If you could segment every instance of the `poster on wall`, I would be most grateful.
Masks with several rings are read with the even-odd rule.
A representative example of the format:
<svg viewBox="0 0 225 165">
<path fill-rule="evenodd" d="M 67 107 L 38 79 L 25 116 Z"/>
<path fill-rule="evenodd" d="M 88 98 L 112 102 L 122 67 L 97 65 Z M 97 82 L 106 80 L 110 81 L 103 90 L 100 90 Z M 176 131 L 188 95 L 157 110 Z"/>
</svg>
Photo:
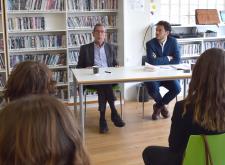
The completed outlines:
<svg viewBox="0 0 225 165">
<path fill-rule="evenodd" d="M 128 5 L 130 9 L 130 10 L 137 11 L 143 11 L 144 13 L 144 4 L 145 0 L 128 0 Z"/>
</svg>

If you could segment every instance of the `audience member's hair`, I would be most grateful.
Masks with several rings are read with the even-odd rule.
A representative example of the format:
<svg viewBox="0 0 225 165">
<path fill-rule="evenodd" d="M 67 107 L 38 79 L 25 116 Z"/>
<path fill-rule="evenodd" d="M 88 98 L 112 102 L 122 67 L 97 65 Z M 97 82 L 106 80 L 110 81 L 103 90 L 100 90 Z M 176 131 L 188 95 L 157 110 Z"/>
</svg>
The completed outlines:
<svg viewBox="0 0 225 165">
<path fill-rule="evenodd" d="M 194 105 L 194 110 L 193 114 L 194 118 L 193 121 L 200 125 L 204 128 L 210 130 L 225 131 L 225 122 L 224 118 L 225 114 L 225 73 L 225 54 L 224 50 L 217 48 L 213 48 L 205 51 L 198 59 L 195 65 L 193 70 L 191 82 L 190 82 L 188 95 L 185 101 L 185 108 L 190 103 Z"/>
<path fill-rule="evenodd" d="M 4 108 L 0 111 L 0 164 L 3 165 L 89 165 L 90 163 L 89 158 L 83 146 L 82 140 L 79 133 L 78 126 L 73 113 L 67 109 L 60 101 L 53 97 L 45 95 L 32 95 L 30 96 L 21 98 L 11 102 Z"/>
<path fill-rule="evenodd" d="M 172 32 L 171 31 L 171 27 L 170 23 L 169 23 L 166 21 L 160 21 L 155 25 L 158 26 L 163 26 L 165 30 L 166 31 Z"/>
<path fill-rule="evenodd" d="M 31 61 L 26 61 L 18 64 L 16 66 L 11 73 L 8 80 L 6 84 L 5 91 L 4 95 L 5 99 L 14 100 L 21 97 L 31 94 L 51 94 L 55 92 L 55 81 L 52 80 L 52 73 L 46 65 L 39 62 Z"/>
</svg>

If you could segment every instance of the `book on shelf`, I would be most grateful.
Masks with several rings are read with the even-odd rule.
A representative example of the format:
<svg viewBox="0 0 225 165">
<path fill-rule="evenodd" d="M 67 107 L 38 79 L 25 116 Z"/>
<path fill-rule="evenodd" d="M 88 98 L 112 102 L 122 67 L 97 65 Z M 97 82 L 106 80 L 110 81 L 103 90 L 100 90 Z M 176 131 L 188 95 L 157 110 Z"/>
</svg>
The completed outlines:
<svg viewBox="0 0 225 165">
<path fill-rule="evenodd" d="M 116 16 L 114 15 L 103 15 L 98 16 L 75 16 L 71 17 L 73 16 L 68 17 L 68 19 L 67 24 L 69 29 L 78 28 L 82 28 L 86 27 L 87 29 L 87 27 L 91 28 L 95 26 L 95 24 L 99 23 L 100 21 L 104 26 L 109 27 L 115 27 L 116 25 Z"/>
<path fill-rule="evenodd" d="M 89 11 L 93 10 L 108 9 L 117 9 L 118 7 L 118 1 L 116 0 L 68 0 L 68 9 L 71 10 Z"/>
<path fill-rule="evenodd" d="M 14 54 L 10 56 L 10 67 L 12 67 L 13 68 L 16 64 L 21 62 L 30 60 L 33 61 L 38 61 L 47 65 L 56 66 L 66 66 L 66 54 L 64 53 L 44 53 L 40 54 Z"/>
<path fill-rule="evenodd" d="M 68 42 L 69 46 L 79 46 L 90 43 L 91 42 L 94 40 L 93 36 L 91 32 L 87 33 L 75 33 L 71 32 L 69 35 Z M 105 40 L 110 43 L 117 43 L 117 32 L 109 31 L 111 32 L 107 32 L 106 35 Z"/>
<path fill-rule="evenodd" d="M 213 47 L 218 48 L 220 48 L 225 49 L 225 40 L 221 40 L 217 41 L 208 41 L 204 42 L 204 48 L 205 50 L 211 48 L 215 48 Z"/>
<path fill-rule="evenodd" d="M 9 46 L 10 50 L 19 49 L 36 48 L 53 48 L 66 47 L 66 36 L 63 34 L 58 34 L 52 35 L 54 34 L 50 34 L 48 35 L 35 35 L 17 36 L 9 36 Z"/>
<path fill-rule="evenodd" d="M 65 0 L 7 0 L 7 1 L 8 10 L 40 10 L 44 11 L 45 10 L 56 10 L 63 11 L 65 7 L 64 6 Z"/>
<path fill-rule="evenodd" d="M 9 17 L 8 20 L 8 30 L 11 31 L 16 31 L 33 30 L 45 30 L 46 25 L 45 24 L 45 17 Z"/>
<path fill-rule="evenodd" d="M 65 70 L 53 70 L 52 72 L 52 76 L 53 80 L 54 80 L 58 83 L 67 83 L 67 71 Z"/>
</svg>

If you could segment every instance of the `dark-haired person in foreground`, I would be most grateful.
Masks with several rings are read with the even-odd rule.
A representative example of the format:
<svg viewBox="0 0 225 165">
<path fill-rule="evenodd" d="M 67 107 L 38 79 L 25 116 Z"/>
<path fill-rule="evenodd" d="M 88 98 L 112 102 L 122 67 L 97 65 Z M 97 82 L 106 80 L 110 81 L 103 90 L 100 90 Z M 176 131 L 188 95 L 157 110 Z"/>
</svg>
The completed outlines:
<svg viewBox="0 0 225 165">
<path fill-rule="evenodd" d="M 201 135 L 199 134 L 207 135 L 225 133 L 225 98 L 224 100 L 225 92 L 225 54 L 224 50 L 216 48 L 206 50 L 198 59 L 194 67 L 190 84 L 187 98 L 185 100 L 177 102 L 175 105 L 173 115 L 169 138 L 169 147 L 157 146 L 150 146 L 146 148 L 143 152 L 143 158 L 146 165 L 181 165 L 184 152 L 185 152 L 190 135 Z"/>
<path fill-rule="evenodd" d="M 171 26 L 168 22 L 164 21 L 159 21 L 156 25 L 156 37 L 152 39 L 146 43 L 147 53 L 147 62 L 153 65 L 179 64 L 180 60 L 180 54 L 178 44 L 175 38 L 171 37 L 170 34 L 171 30 Z M 174 80 L 170 81 L 159 81 L 145 82 L 146 85 L 148 90 L 149 95 L 153 98 L 156 103 L 153 106 L 153 110 L 152 119 L 155 120 L 159 119 L 160 115 L 161 114 L 164 118 L 168 118 L 169 116 L 169 112 L 167 109 L 166 105 L 172 100 L 179 94 L 181 90 L 180 85 L 178 80 Z M 165 87 L 169 91 L 163 96 L 161 96 L 159 88 L 161 86 Z"/>
</svg>

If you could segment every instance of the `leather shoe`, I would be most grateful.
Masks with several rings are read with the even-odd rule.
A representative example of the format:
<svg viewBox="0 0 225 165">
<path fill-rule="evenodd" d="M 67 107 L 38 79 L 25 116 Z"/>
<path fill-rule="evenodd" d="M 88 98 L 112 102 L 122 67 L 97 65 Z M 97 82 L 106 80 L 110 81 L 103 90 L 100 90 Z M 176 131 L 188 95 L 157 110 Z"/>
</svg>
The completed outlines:
<svg viewBox="0 0 225 165">
<path fill-rule="evenodd" d="M 168 118 L 170 115 L 168 109 L 167 110 L 166 106 L 163 106 L 161 109 L 161 114 L 164 118 Z"/>
<path fill-rule="evenodd" d="M 111 115 L 111 119 L 115 126 L 118 127 L 124 127 L 125 125 L 125 123 L 124 122 L 118 114 L 119 113 L 112 113 Z"/>
<path fill-rule="evenodd" d="M 155 105 L 154 103 L 153 108 L 152 120 L 158 120 L 160 117 L 161 107 L 157 107 L 156 103 Z"/>
<path fill-rule="evenodd" d="M 105 119 L 100 119 L 99 124 L 99 132 L 102 133 L 107 133 L 109 131 L 107 123 Z"/>
</svg>

